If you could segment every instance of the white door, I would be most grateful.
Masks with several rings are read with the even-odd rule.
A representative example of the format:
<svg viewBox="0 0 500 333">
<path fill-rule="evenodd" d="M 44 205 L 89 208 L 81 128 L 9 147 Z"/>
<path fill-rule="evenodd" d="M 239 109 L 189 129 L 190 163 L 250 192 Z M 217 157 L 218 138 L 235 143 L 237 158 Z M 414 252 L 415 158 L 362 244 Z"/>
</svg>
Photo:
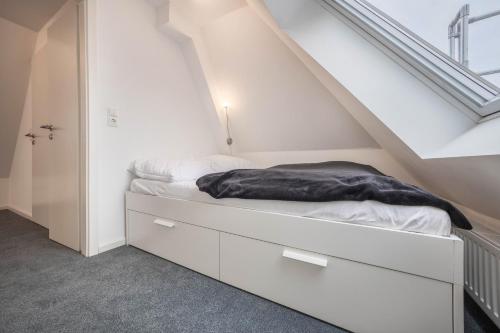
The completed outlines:
<svg viewBox="0 0 500 333">
<path fill-rule="evenodd" d="M 32 94 L 33 104 L 32 126 L 33 132 L 36 136 L 33 147 L 32 164 L 32 215 L 34 221 L 48 229 L 49 227 L 49 211 L 51 199 L 50 186 L 49 180 L 50 176 L 49 159 L 49 142 L 48 137 L 49 133 L 39 128 L 43 125 L 46 124 L 49 118 L 48 113 L 48 72 L 47 49 L 45 46 L 34 55 L 32 63 Z"/>
<path fill-rule="evenodd" d="M 78 11 L 76 3 L 70 0 L 54 23 L 48 28 L 47 43 L 42 51 L 43 64 L 38 64 L 47 70 L 40 69 L 41 75 L 46 75 L 46 88 L 38 88 L 41 95 L 46 94 L 45 107 L 43 112 L 33 117 L 37 122 L 35 129 L 41 136 L 34 147 L 33 161 L 34 191 L 34 219 L 38 212 L 43 219 L 48 219 L 49 238 L 75 250 L 80 251 L 79 220 L 79 124 L 78 47 Z M 39 176 L 45 178 L 40 181 Z M 45 78 L 39 78 L 42 82 Z"/>
</svg>

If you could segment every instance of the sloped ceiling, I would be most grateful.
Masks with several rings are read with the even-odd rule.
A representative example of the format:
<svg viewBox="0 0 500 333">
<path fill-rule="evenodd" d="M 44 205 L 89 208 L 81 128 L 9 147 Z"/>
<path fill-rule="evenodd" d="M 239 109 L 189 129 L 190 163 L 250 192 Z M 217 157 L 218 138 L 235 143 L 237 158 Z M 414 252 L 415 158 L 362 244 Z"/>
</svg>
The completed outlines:
<svg viewBox="0 0 500 333">
<path fill-rule="evenodd" d="M 28 86 L 31 66 L 30 64 L 36 36 L 36 33 L 4 19 L 0 18 L 0 100 L 0 178 L 8 178 L 10 173 L 10 169 L 13 156 L 15 149 L 16 141 Z"/>
<path fill-rule="evenodd" d="M 34 31 L 39 31 L 67 0 L 0 0 L 0 16 L 12 22 Z"/>
</svg>

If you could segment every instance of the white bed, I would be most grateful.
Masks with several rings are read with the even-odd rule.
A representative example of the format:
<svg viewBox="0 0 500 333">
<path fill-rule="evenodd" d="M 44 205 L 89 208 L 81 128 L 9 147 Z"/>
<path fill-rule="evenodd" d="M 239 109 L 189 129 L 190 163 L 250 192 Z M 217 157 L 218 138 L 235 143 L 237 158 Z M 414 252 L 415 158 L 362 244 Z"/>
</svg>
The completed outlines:
<svg viewBox="0 0 500 333">
<path fill-rule="evenodd" d="M 126 195 L 127 223 L 127 244 L 137 247 L 229 284 L 355 332 L 396 332 L 463 333 L 463 242 L 450 232 L 450 219 L 442 210 L 426 207 L 400 207 L 371 202 L 309 203 L 232 199 L 217 200 L 197 190 L 194 182 L 165 183 L 151 180 L 135 179 Z"/>
<path fill-rule="evenodd" d="M 362 202 L 350 201 L 324 202 L 297 202 L 273 200 L 225 199 L 215 199 L 206 193 L 199 191 L 195 181 L 186 181 L 169 183 L 167 182 L 137 178 L 132 181 L 130 188 L 131 192 L 150 195 L 175 198 L 205 203 L 222 205 L 297 216 L 307 217 L 339 222 L 353 223 L 397 230 L 401 230 L 441 236 L 449 236 L 451 231 L 451 223 L 448 213 L 438 208 L 423 206 L 400 206 L 384 204 L 376 201 L 366 201 Z"/>
</svg>

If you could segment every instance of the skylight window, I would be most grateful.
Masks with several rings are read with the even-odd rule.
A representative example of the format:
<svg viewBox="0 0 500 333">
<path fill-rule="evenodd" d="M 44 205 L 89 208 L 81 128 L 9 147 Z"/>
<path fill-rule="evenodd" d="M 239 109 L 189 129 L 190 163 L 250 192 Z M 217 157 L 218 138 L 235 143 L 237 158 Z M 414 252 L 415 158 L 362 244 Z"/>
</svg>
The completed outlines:
<svg viewBox="0 0 500 333">
<path fill-rule="evenodd" d="M 500 111 L 500 45 L 499 41 L 500 23 L 500 2 L 496 0 L 427 0 L 411 1 L 389 0 L 321 0 L 322 5 L 334 14 L 339 14 L 351 24 L 382 46 L 389 49 L 401 60 L 410 65 L 410 70 L 418 72 L 418 76 L 451 96 L 481 116 L 487 116 Z"/>
</svg>

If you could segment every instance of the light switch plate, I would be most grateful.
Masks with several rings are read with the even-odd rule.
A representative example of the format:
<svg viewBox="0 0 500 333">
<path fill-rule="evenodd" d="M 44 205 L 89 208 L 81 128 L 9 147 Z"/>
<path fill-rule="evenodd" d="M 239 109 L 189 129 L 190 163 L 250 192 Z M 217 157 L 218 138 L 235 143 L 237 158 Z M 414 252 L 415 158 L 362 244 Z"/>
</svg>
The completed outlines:
<svg viewBox="0 0 500 333">
<path fill-rule="evenodd" d="M 118 111 L 114 109 L 108 109 L 107 114 L 107 125 L 110 127 L 118 127 Z"/>
</svg>

